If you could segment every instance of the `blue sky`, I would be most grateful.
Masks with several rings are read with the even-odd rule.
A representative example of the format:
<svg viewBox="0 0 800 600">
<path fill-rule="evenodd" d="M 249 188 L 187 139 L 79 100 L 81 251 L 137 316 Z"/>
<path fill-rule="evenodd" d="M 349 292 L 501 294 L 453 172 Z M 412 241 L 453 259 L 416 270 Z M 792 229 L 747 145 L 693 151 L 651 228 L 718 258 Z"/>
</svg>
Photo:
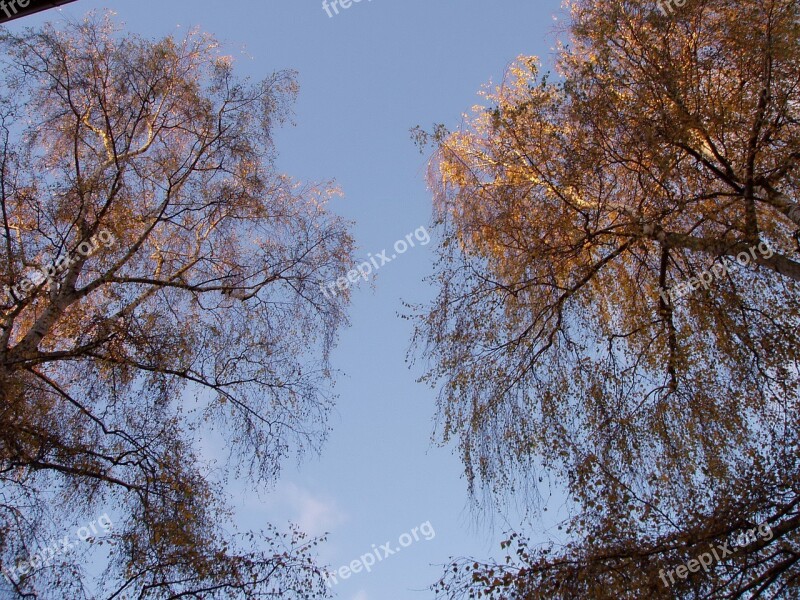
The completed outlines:
<svg viewBox="0 0 800 600">
<path fill-rule="evenodd" d="M 345 196 L 332 202 L 331 209 L 353 221 L 359 257 L 377 253 L 430 221 L 432 203 L 424 179 L 428 156 L 420 154 L 410 138 L 409 129 L 441 122 L 453 128 L 478 100 L 476 93 L 488 80 L 498 81 L 509 63 L 519 54 L 536 54 L 549 64 L 555 42 L 554 16 L 560 13 L 559 0 L 363 0 L 330 19 L 318 0 L 243 0 L 225 3 L 206 0 L 162 0 L 112 1 L 82 0 L 14 23 L 14 29 L 67 15 L 79 19 L 87 10 L 112 8 L 130 30 L 151 38 L 183 33 L 194 26 L 214 34 L 237 63 L 237 72 L 259 78 L 286 67 L 299 71 L 300 95 L 295 107 L 296 125 L 278 131 L 279 169 L 301 180 L 336 180 Z M 338 406 L 331 422 L 333 431 L 320 457 L 309 456 L 299 465 L 289 463 L 274 490 L 240 495 L 232 499 L 242 528 L 259 528 L 268 522 L 281 525 L 292 519 L 314 534 L 330 531 L 329 541 L 320 549 L 320 558 L 337 568 L 386 543 L 430 520 L 436 536 L 428 542 L 423 538 L 335 587 L 339 597 L 349 600 L 404 600 L 433 598 L 429 588 L 450 556 L 497 556 L 503 517 L 491 528 L 475 519 L 469 508 L 461 465 L 452 448 L 440 448 L 431 443 L 436 392 L 415 382 L 420 373 L 405 364 L 412 324 L 399 318 L 403 300 L 422 303 L 434 293 L 421 281 L 432 269 L 435 242 L 415 247 L 378 271 L 374 289 L 365 285 L 353 292 L 352 326 L 343 332 L 332 362 L 343 374 L 337 382 Z"/>
</svg>

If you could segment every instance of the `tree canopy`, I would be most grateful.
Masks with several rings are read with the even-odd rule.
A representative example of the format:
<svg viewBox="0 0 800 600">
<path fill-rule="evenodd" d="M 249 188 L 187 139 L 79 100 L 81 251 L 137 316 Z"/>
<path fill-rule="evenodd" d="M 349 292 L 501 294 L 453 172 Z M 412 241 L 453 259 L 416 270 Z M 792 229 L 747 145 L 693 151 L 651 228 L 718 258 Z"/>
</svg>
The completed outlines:
<svg viewBox="0 0 800 600">
<path fill-rule="evenodd" d="M 418 354 L 431 361 L 426 380 L 439 387 L 438 440 L 458 443 L 472 497 L 485 489 L 494 500 L 534 488 L 546 477 L 565 486 L 572 501 L 567 545 L 535 547 L 515 534 L 508 565 L 456 560 L 438 587 L 443 597 L 591 598 L 792 596 L 798 589 L 798 396 L 800 244 L 800 102 L 800 8 L 794 0 L 691 0 L 662 11 L 658 2 L 572 0 L 568 42 L 558 50 L 556 75 L 541 75 L 538 59 L 521 56 L 458 131 L 437 130 L 430 179 L 443 246 L 433 280 L 439 297 L 420 313 L 415 341 Z M 760 524 L 775 532 L 666 586 L 661 574 Z"/>
<path fill-rule="evenodd" d="M 4 56 L 0 108 L 0 284 L 5 289 L 0 304 L 0 562 L 18 596 L 29 598 L 240 598 L 325 596 L 325 586 L 311 553 L 314 542 L 299 532 L 235 533 L 222 490 L 226 476 L 215 475 L 200 447 L 209 430 L 219 431 L 226 443 L 232 473 L 244 472 L 254 482 L 273 482 L 285 457 L 319 447 L 333 397 L 327 355 L 345 318 L 346 293 L 326 298 L 319 287 L 352 265 L 349 225 L 325 209 L 333 186 L 298 182 L 276 170 L 272 130 L 289 118 L 297 87 L 294 72 L 278 71 L 262 81 L 242 80 L 212 37 L 198 33 L 153 41 L 122 33 L 109 18 L 88 17 L 84 22 L 0 35 Z M 68 522 L 79 524 L 108 510 L 115 526 L 107 540 L 93 539 L 46 566 L 17 568 L 49 539 L 63 536 Z M 104 543 L 107 570 L 94 581 L 80 556 Z"/>
</svg>

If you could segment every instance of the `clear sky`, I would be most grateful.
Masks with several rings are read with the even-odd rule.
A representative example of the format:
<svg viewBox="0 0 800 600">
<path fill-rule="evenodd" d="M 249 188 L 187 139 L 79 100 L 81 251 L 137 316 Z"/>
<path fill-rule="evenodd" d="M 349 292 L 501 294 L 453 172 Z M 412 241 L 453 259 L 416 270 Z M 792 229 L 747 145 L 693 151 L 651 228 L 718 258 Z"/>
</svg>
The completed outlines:
<svg viewBox="0 0 800 600">
<path fill-rule="evenodd" d="M 421 155 L 409 136 L 411 127 L 441 122 L 453 128 L 478 100 L 476 93 L 485 82 L 499 80 L 509 63 L 519 54 L 536 54 L 549 66 L 560 0 L 363 0 L 329 18 L 320 0 L 240 0 L 236 3 L 205 0 L 81 0 L 13 23 L 13 30 L 65 15 L 78 19 L 88 10 L 112 8 L 130 30 L 150 38 L 183 33 L 194 26 L 216 35 L 236 61 L 238 72 L 258 79 L 285 67 L 299 71 L 300 94 L 296 109 L 296 125 L 278 131 L 279 169 L 301 180 L 336 180 L 345 196 L 332 202 L 331 209 L 353 221 L 359 257 L 378 253 L 431 221 L 431 198 L 424 181 L 427 155 Z M 433 294 L 421 280 L 432 270 L 434 241 L 424 247 L 418 245 L 379 270 L 374 290 L 367 285 L 353 292 L 352 326 L 343 332 L 332 362 L 341 372 L 336 388 L 340 398 L 331 423 L 333 431 L 320 457 L 309 456 L 299 465 L 288 463 L 275 490 L 233 498 L 243 529 L 295 520 L 313 534 L 330 531 L 329 541 L 319 550 L 322 559 L 336 568 L 389 541 L 394 549 L 401 535 L 429 520 L 436 536 L 428 542 L 424 537 L 375 565 L 370 573 L 360 572 L 334 587 L 345 600 L 401 600 L 433 598 L 428 588 L 440 575 L 449 556 L 496 556 L 503 523 L 500 517 L 493 530 L 477 521 L 469 510 L 461 465 L 453 449 L 431 445 L 436 392 L 416 382 L 420 369 L 410 370 L 405 363 L 412 325 L 399 317 L 402 301 L 423 302 Z"/>
</svg>

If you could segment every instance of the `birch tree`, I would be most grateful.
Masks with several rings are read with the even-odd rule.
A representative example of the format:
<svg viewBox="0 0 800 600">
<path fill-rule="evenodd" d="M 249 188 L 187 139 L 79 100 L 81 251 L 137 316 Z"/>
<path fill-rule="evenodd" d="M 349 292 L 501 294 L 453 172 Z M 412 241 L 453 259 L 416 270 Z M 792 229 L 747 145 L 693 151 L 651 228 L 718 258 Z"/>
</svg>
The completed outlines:
<svg viewBox="0 0 800 600">
<path fill-rule="evenodd" d="M 798 584 L 798 283 L 800 279 L 800 125 L 800 25 L 797 2 L 784 0 L 690 0 L 680 3 L 573 0 L 567 42 L 559 48 L 556 74 L 542 74 L 536 57 L 519 57 L 500 84 L 484 90 L 485 100 L 456 132 L 437 130 L 430 179 L 443 246 L 434 281 L 439 297 L 419 313 L 415 347 L 431 364 L 425 380 L 440 388 L 437 439 L 458 444 L 473 499 L 531 498 L 531 508 L 539 509 L 537 489 L 549 482 L 565 487 L 572 501 L 562 546 L 537 546 L 515 536 L 511 565 L 457 560 L 438 588 L 444 597 L 546 598 L 741 597 L 749 594 L 791 598 Z M 681 579 L 674 569 L 729 538 L 763 524 L 776 533 Z"/>
<path fill-rule="evenodd" d="M 212 37 L 195 32 L 180 40 L 169 37 L 154 41 L 121 32 L 109 18 L 90 16 L 84 22 L 0 35 L 5 58 L 0 111 L 0 282 L 5 290 L 0 305 L 0 563 L 16 598 L 282 598 L 326 596 L 323 580 L 312 559 L 314 543 L 299 532 L 236 532 L 223 491 L 227 472 L 247 477 L 253 486 L 274 482 L 285 457 L 317 449 L 327 432 L 326 417 L 333 401 L 328 355 L 344 317 L 346 294 L 325 298 L 319 287 L 352 264 L 349 225 L 325 209 L 332 185 L 297 182 L 275 168 L 274 128 L 289 119 L 297 86 L 294 73 L 280 70 L 261 81 L 242 80 Z M 31 559 L 48 539 L 68 534 L 67 526 L 108 511 L 114 532 L 91 539 L 48 562 Z M 202 446 L 214 431 L 223 441 L 226 454 L 214 468 Z M 97 551 L 108 567 L 99 580 L 93 580 L 82 553 Z"/>
</svg>

